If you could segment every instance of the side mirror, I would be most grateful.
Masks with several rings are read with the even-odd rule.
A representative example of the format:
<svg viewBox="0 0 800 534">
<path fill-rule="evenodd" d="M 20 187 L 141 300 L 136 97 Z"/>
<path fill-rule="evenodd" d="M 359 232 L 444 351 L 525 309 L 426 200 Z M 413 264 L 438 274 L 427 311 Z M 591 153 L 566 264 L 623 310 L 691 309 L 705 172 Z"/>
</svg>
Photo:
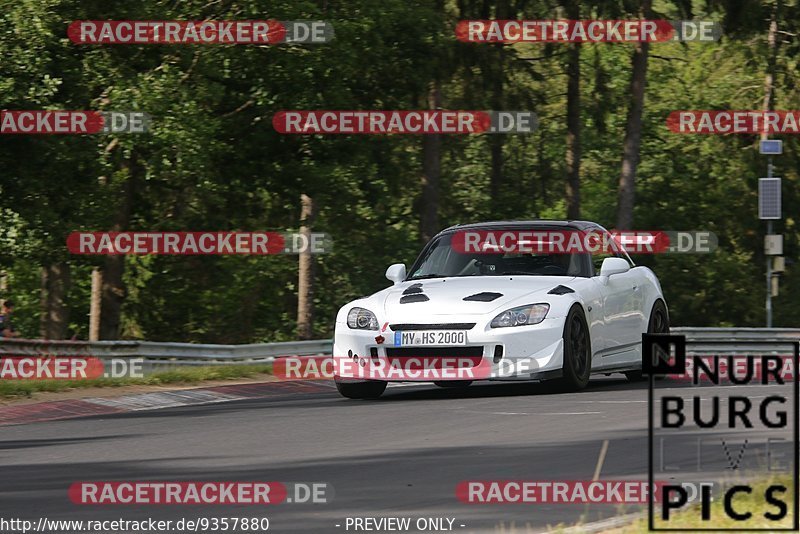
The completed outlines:
<svg viewBox="0 0 800 534">
<path fill-rule="evenodd" d="M 396 285 L 403 281 L 406 276 L 406 268 L 404 264 L 398 263 L 399 264 L 394 264 L 387 268 L 385 275 L 387 279 L 391 281 Z"/>
<path fill-rule="evenodd" d="M 625 259 L 616 257 L 609 257 L 604 260 L 601 266 L 600 275 L 605 282 L 612 275 L 624 273 L 630 271 L 630 265 Z"/>
</svg>

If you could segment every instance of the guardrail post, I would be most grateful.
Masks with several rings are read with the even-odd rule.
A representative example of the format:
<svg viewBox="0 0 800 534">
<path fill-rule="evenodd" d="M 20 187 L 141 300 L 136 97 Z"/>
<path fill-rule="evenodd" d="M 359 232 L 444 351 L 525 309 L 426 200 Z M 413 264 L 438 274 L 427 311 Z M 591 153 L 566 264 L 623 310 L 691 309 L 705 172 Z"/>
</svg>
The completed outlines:
<svg viewBox="0 0 800 534">
<path fill-rule="evenodd" d="M 95 267 L 92 272 L 91 285 L 90 310 L 89 333 L 89 341 L 99 341 L 101 302 L 102 278 L 102 272 L 99 268 Z"/>
</svg>

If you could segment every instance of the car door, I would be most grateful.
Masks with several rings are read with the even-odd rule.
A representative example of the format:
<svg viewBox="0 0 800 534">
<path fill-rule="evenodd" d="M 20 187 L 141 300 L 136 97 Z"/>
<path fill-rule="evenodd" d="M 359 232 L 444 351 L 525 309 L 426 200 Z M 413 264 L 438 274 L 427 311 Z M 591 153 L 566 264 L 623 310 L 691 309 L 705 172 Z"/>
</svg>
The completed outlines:
<svg viewBox="0 0 800 534">
<path fill-rule="evenodd" d="M 613 275 L 604 282 L 600 281 L 600 288 L 602 295 L 604 330 L 604 347 L 603 354 L 604 364 L 615 363 L 619 360 L 627 360 L 626 356 L 636 357 L 628 352 L 637 350 L 641 340 L 641 304 L 643 293 L 642 277 L 635 267 L 627 272 Z M 618 257 L 630 262 L 626 255 L 618 251 L 610 251 L 606 254 L 598 254 L 594 256 L 595 275 L 599 277 L 600 268 L 604 259 L 608 257 Z"/>
<path fill-rule="evenodd" d="M 632 270 L 627 272 L 610 276 L 605 287 L 605 300 L 604 315 L 606 323 L 607 345 L 606 351 L 610 354 L 634 349 L 641 341 L 641 316 L 639 304 L 643 289 L 637 273 Z"/>
</svg>

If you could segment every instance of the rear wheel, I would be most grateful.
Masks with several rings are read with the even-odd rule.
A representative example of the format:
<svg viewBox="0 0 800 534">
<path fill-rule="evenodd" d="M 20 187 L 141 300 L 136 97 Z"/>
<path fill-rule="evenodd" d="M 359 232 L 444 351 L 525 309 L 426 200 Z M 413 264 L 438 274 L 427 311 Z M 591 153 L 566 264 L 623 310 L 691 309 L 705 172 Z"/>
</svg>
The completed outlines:
<svg viewBox="0 0 800 534">
<path fill-rule="evenodd" d="M 655 333 L 668 334 L 670 330 L 668 313 L 665 305 L 663 301 L 657 300 L 653 307 L 648 325 L 648 329 L 647 333 Z M 642 381 L 644 378 L 642 370 L 624 372 L 626 377 L 630 382 Z M 664 378 L 658 376 L 655 378 Z"/>
<path fill-rule="evenodd" d="M 335 381 L 338 392 L 344 397 L 352 399 L 375 399 L 381 396 L 388 384 L 384 381 L 354 382 Z"/>
<path fill-rule="evenodd" d="M 565 322 L 563 338 L 564 352 L 563 375 L 560 381 L 560 388 L 571 391 L 576 391 L 584 388 L 588 383 L 591 370 L 591 344 L 588 327 L 582 310 L 579 305 L 574 305 L 570 311 Z"/>
<path fill-rule="evenodd" d="M 456 380 L 452 381 L 434 381 L 435 385 L 442 388 L 461 388 L 468 387 L 473 382 L 470 380 Z"/>
</svg>

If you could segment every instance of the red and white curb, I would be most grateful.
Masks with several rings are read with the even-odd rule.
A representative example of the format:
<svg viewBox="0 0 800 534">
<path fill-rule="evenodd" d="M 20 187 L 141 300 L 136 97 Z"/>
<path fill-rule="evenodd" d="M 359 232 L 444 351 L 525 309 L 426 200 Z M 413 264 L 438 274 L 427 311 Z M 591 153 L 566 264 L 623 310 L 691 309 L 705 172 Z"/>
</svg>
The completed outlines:
<svg viewBox="0 0 800 534">
<path fill-rule="evenodd" d="M 315 383 L 304 381 L 292 381 L 290 382 L 270 382 L 228 385 L 211 387 L 125 395 L 114 397 L 96 397 L 72 400 L 51 401 L 17 406 L 7 406 L 0 409 L 0 426 L 13 425 L 69 419 L 88 416 L 107 415 L 122 413 L 228 402 L 240 400 L 271 397 L 294 393 L 308 393 L 329 390 L 320 383 Z"/>
</svg>

